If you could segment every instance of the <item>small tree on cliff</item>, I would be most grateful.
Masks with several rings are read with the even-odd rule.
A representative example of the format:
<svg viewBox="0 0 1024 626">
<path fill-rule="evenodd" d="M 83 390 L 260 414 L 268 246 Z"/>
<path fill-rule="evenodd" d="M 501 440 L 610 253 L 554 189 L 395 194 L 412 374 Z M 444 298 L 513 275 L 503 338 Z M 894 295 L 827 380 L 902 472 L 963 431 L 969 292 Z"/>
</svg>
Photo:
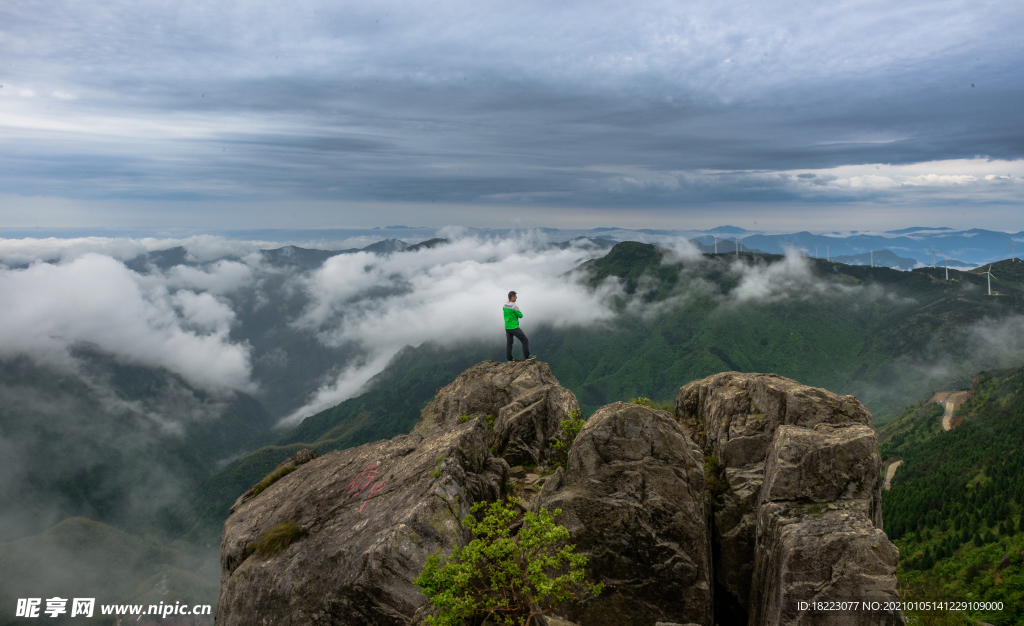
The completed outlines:
<svg viewBox="0 0 1024 626">
<path fill-rule="evenodd" d="M 604 585 L 587 583 L 584 579 L 585 556 L 575 554 L 575 547 L 564 543 L 570 537 L 567 529 L 554 523 L 554 519 L 561 511 L 550 512 L 542 508 L 538 514 L 526 513 L 519 534 L 511 535 L 512 522 L 517 514 L 515 497 L 504 502 L 476 503 L 472 512 L 484 511 L 481 521 L 469 516 L 462 522 L 477 537 L 465 547 L 456 549 L 442 566 L 439 555 L 430 555 L 422 572 L 414 582 L 439 611 L 438 615 L 427 617 L 426 622 L 432 626 L 461 626 L 473 618 L 484 618 L 508 626 L 531 626 L 538 623 L 534 618 L 545 614 L 563 602 L 599 594 Z"/>
<path fill-rule="evenodd" d="M 550 462 L 552 466 L 556 467 L 560 466 L 565 467 L 567 462 L 569 450 L 580 431 L 587 421 L 581 417 L 581 409 L 576 409 L 570 413 L 569 419 L 560 421 L 560 429 L 559 434 L 555 441 L 549 445 L 553 450 Z"/>
</svg>

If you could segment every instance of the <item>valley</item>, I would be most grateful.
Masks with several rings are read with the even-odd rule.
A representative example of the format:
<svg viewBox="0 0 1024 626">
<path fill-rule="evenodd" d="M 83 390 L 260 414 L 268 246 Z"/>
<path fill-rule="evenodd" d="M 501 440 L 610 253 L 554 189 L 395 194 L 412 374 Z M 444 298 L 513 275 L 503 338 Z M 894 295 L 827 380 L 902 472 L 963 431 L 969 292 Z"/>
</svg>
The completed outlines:
<svg viewBox="0 0 1024 626">
<path fill-rule="evenodd" d="M 306 281 L 332 256 L 291 248 L 265 257 L 274 269 L 253 285 L 224 294 L 239 313 L 231 337 L 251 344 L 258 392 L 214 395 L 160 368 L 140 367 L 87 344 L 77 348 L 78 370 L 62 374 L 26 360 L 5 362 L 3 436 L 22 446 L 23 480 L 4 486 L 5 515 L 20 515 L 0 554 L 19 554 L 17 545 L 53 544 L 46 533 L 70 522 L 82 536 L 124 532 L 153 547 L 124 580 L 168 580 L 173 591 L 215 602 L 218 583 L 211 567 L 228 509 L 238 496 L 298 450 L 309 446 L 322 454 L 408 433 L 438 389 L 475 362 L 503 359 L 504 345 L 470 336 L 449 342 L 429 341 L 402 349 L 352 397 L 309 416 L 288 430 L 277 419 L 303 405 L 324 381 L 365 356 L 365 348 L 352 342 L 327 344 L 292 322 L 309 312 L 310 294 L 293 286 L 299 277 Z M 966 388 L 977 371 L 1021 362 L 1024 289 L 1013 261 L 992 264 L 994 297 L 987 294 L 988 276 L 973 272 L 926 268 L 907 272 L 765 253 L 683 254 L 650 244 L 585 242 L 582 262 L 562 278 L 598 295 L 610 314 L 598 323 L 559 323 L 557 316 L 540 323 L 523 320 L 533 346 L 564 386 L 576 395 L 585 416 L 608 403 L 640 397 L 667 405 L 681 384 L 723 371 L 774 372 L 806 384 L 856 396 L 868 406 L 882 435 L 883 460 L 898 457 L 905 461 L 885 482 L 886 525 L 900 548 L 925 541 L 903 512 L 909 492 L 919 496 L 919 462 L 906 446 L 929 443 L 935 432 L 958 437 L 970 420 L 950 431 L 977 399 L 952 398 L 952 411 L 939 404 L 914 404 L 939 389 Z M 183 252 L 136 260 L 137 270 L 156 274 L 180 271 L 187 259 Z M 93 556 L 68 547 L 56 561 L 66 570 L 89 572 Z M 925 557 L 940 554 L 929 549 L 908 559 L 903 580 L 915 580 Z M 115 588 L 118 602 L 143 598 L 146 589 L 126 583 Z M 60 429 L 25 428 L 31 422 L 65 423 Z M 392 245 L 385 255 L 417 254 Z M 420 249 L 437 251 L 446 244 L 439 239 Z M 166 431 L 168 417 L 184 430 Z M 74 464 L 88 448 L 90 462 Z"/>
</svg>

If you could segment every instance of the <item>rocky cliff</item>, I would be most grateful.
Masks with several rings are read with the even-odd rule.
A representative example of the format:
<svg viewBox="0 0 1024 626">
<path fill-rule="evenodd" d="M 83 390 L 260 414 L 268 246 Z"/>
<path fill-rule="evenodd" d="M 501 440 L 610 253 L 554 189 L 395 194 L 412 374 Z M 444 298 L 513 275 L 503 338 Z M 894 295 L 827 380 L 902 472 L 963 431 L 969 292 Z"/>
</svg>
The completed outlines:
<svg viewBox="0 0 1024 626">
<path fill-rule="evenodd" d="M 531 505 L 535 508 L 562 509 L 561 524 L 567 527 L 578 552 L 588 557 L 588 575 L 607 586 L 600 597 L 579 606 L 567 607 L 566 615 L 588 626 L 631 624 L 654 625 L 657 621 L 713 625 L 711 545 L 707 536 L 710 508 L 705 500 L 704 456 L 668 413 L 633 404 L 616 403 L 601 408 L 589 419 L 572 446 L 565 471 L 558 470 Z"/>
<path fill-rule="evenodd" d="M 317 457 L 300 453 L 236 501 L 222 536 L 222 585 L 217 624 L 343 624 L 408 625 L 421 623 L 426 601 L 412 583 L 430 553 L 446 553 L 470 540 L 461 522 L 474 502 L 495 500 L 512 489 L 524 497 L 524 507 L 564 510 L 558 522 L 567 527 L 578 551 L 589 558 L 588 575 L 606 584 L 601 596 L 559 609 L 563 617 L 583 626 L 679 624 L 758 626 L 772 624 L 903 624 L 901 614 L 865 611 L 836 615 L 800 610 L 800 602 L 831 600 L 895 600 L 896 550 L 881 530 L 878 451 L 870 415 L 856 399 L 810 388 L 774 375 L 725 373 L 681 387 L 674 414 L 619 402 L 597 410 L 573 442 L 565 468 L 546 475 L 551 442 L 560 434 L 560 423 L 579 409 L 575 399 L 541 362 L 483 363 L 473 366 L 437 393 L 411 434 Z"/>
<path fill-rule="evenodd" d="M 782 619 L 801 600 L 817 599 L 828 600 L 893 598 L 897 551 L 881 530 L 880 460 L 870 414 L 855 397 L 838 395 L 771 374 L 741 374 L 730 371 L 682 386 L 676 401 L 676 418 L 687 434 L 700 446 L 723 482 L 721 495 L 714 500 L 711 539 L 715 549 L 716 610 L 720 614 L 737 615 L 740 624 L 749 611 L 751 624 L 799 623 Z M 843 555 L 843 564 L 798 559 L 796 555 L 813 556 L 830 540 L 843 542 L 849 533 L 865 533 L 869 527 L 879 546 Z M 878 561 L 859 563 L 853 571 L 844 566 L 864 557 Z M 823 522 L 837 518 L 830 526 Z M 779 567 L 767 568 L 770 561 Z M 876 589 L 867 583 L 877 581 Z"/>
</svg>

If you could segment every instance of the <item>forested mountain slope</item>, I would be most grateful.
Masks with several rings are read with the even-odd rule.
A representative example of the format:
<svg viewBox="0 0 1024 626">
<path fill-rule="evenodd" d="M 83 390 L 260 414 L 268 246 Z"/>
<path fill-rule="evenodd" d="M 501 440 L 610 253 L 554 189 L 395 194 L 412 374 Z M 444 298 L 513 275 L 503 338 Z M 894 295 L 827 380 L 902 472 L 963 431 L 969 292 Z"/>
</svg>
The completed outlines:
<svg viewBox="0 0 1024 626">
<path fill-rule="evenodd" d="M 918 403 L 892 422 L 879 429 L 883 461 L 903 460 L 889 490 L 883 493 L 883 514 L 886 531 L 901 551 L 901 582 L 916 595 L 938 599 L 1004 602 L 1002 611 L 976 612 L 975 617 L 999 626 L 1024 623 L 1024 428 L 1024 368 L 983 372 L 973 379 L 970 399 L 957 411 L 958 427 L 945 433 L 941 427 L 942 407 L 929 401 Z"/>
<path fill-rule="evenodd" d="M 877 423 L 883 423 L 927 391 L 962 380 L 994 361 L 1012 357 L 1012 343 L 992 338 L 1013 330 L 1021 306 L 1018 284 L 1003 280 L 1005 296 L 989 297 L 983 287 L 986 277 L 954 271 L 946 282 L 943 270 L 930 268 L 912 272 L 837 264 L 822 260 L 750 253 L 686 256 L 648 244 L 625 242 L 617 244 L 607 255 L 581 265 L 574 274 L 594 289 L 606 288 L 617 316 L 606 323 L 590 326 L 530 327 L 528 299 L 523 298 L 524 324 L 534 350 L 548 363 L 561 383 L 575 393 L 586 415 L 605 404 L 640 396 L 664 401 L 671 399 L 680 385 L 721 371 L 772 372 L 836 392 L 856 394 L 872 411 Z M 474 361 L 503 358 L 503 335 L 497 326 L 493 345 L 428 344 L 404 350 L 368 387 L 368 392 L 308 418 L 272 446 L 237 460 L 208 482 L 196 497 L 197 523 L 214 533 L 236 497 L 298 448 L 309 445 L 322 452 L 386 438 L 411 429 L 436 388 Z"/>
</svg>

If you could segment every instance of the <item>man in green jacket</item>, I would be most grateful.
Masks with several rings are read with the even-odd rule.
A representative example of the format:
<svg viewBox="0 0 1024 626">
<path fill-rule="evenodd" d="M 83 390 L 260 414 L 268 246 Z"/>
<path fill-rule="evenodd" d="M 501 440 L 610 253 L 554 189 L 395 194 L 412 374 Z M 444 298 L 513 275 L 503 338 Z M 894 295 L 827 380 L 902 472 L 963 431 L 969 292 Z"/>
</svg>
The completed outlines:
<svg viewBox="0 0 1024 626">
<path fill-rule="evenodd" d="M 523 314 L 516 305 L 517 295 L 515 291 L 508 292 L 508 299 L 503 308 L 507 345 L 506 356 L 508 361 L 513 361 L 512 351 L 513 345 L 513 338 L 517 337 L 520 341 L 525 359 L 528 360 L 533 360 L 537 357 L 531 355 L 529 351 L 529 342 L 527 337 L 519 327 L 519 319 L 523 317 Z"/>
</svg>

